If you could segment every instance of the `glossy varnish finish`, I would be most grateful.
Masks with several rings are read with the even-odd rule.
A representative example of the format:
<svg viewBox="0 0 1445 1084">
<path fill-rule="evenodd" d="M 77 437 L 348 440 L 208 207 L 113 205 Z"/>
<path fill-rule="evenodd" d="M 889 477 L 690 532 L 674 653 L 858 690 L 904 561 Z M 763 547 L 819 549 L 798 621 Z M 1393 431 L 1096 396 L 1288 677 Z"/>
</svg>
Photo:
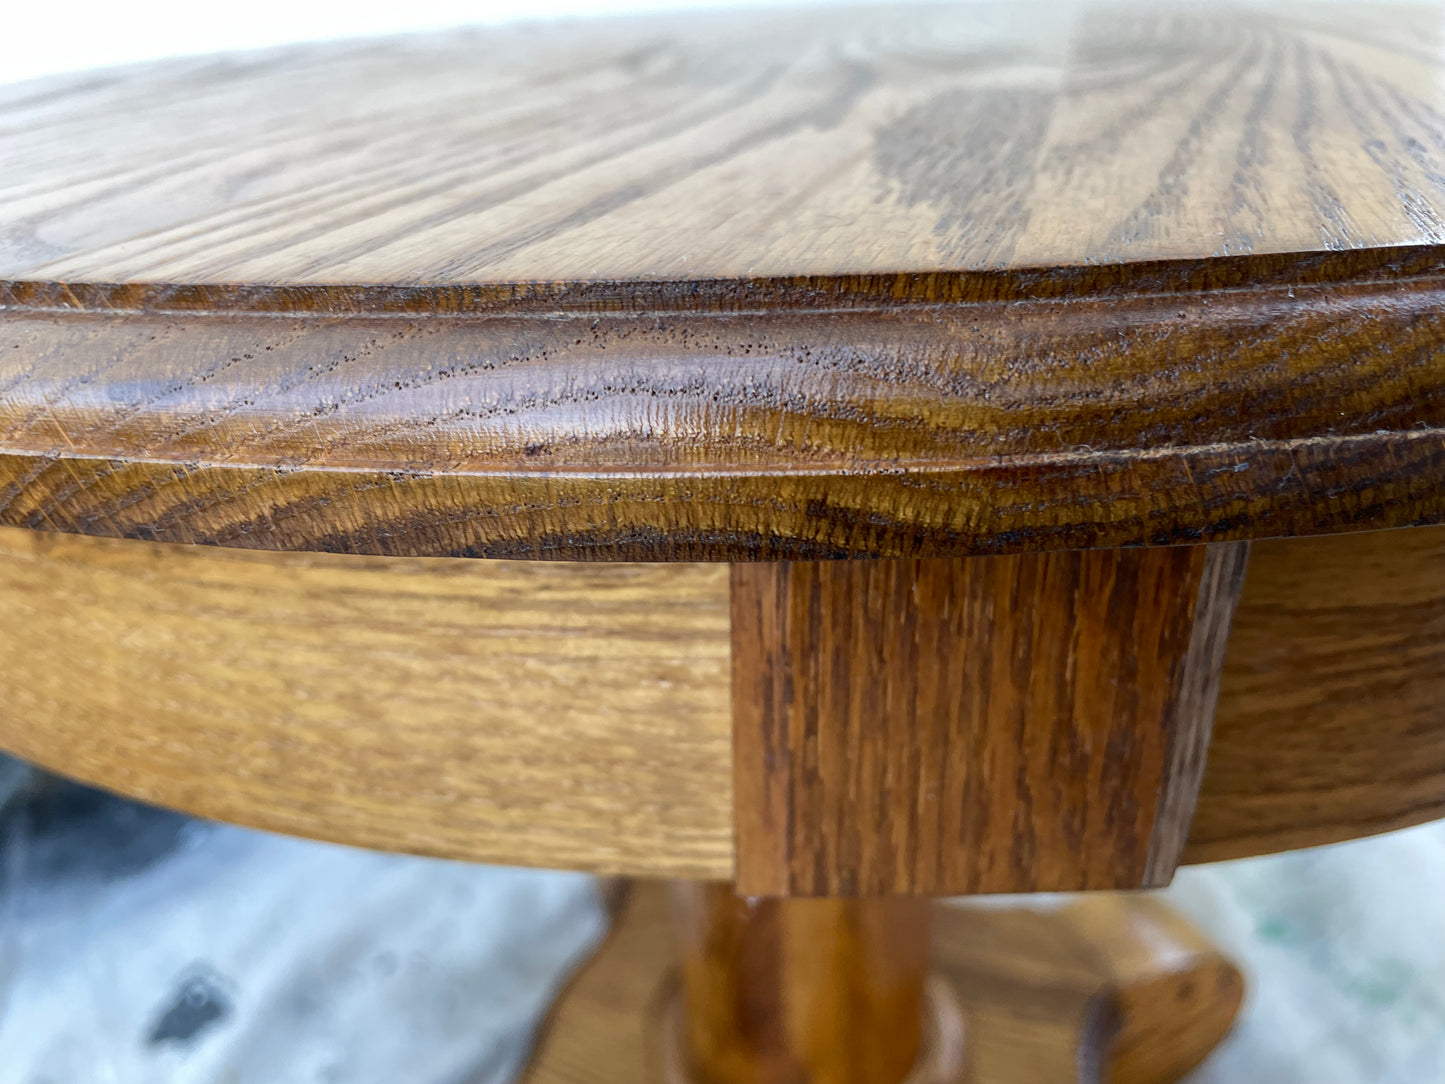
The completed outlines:
<svg viewBox="0 0 1445 1084">
<path fill-rule="evenodd" d="M 1256 258 L 1185 271 L 1156 267 L 992 276 L 492 291 L 295 291 L 276 298 L 237 291 L 13 287 L 0 317 L 0 525 L 253 548 L 394 554 L 658 560 L 968 554 L 1195 541 L 1412 524 L 1445 516 L 1445 318 L 1441 318 L 1445 262 L 1435 250 L 1294 259 Z"/>
<path fill-rule="evenodd" d="M 1430 523 L 1445 519 L 1445 219 L 1440 23 L 1432 6 L 1324 5 L 991 5 L 619 21 L 308 47 L 216 60 L 187 60 L 0 89 L 0 523 L 29 528 L 256 548 L 406 555 L 705 560 L 957 555 L 1211 541 Z"/>
<path fill-rule="evenodd" d="M 1242 543 L 1127 551 L 1091 551 L 959 560 L 752 563 L 732 567 L 734 781 L 739 891 L 761 895 L 939 894 L 1136 887 L 1167 883 L 1179 859 L 1209 738 L 1219 669 L 1248 550 Z"/>
</svg>

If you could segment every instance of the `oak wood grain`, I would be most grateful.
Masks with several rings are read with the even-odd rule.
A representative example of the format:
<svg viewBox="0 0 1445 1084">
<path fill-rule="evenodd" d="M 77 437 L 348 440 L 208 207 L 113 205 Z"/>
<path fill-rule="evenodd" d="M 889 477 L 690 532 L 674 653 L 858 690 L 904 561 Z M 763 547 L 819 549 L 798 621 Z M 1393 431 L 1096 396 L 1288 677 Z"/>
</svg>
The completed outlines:
<svg viewBox="0 0 1445 1084">
<path fill-rule="evenodd" d="M 726 572 L 711 565 L 562 565 L 451 561 L 376 561 L 123 544 L 3 530 L 0 552 L 0 746 L 72 777 L 198 815 L 352 844 L 513 864 L 695 876 L 731 870 Z"/>
<path fill-rule="evenodd" d="M 394 555 L 709 560 L 961 555 L 1209 541 L 1412 525 L 1445 520 L 1445 141 L 1442 28 L 1430 5 L 1120 5 L 1079 3 L 653 18 L 289 48 L 264 54 L 181 60 L 0 88 L 0 525 L 188 543 Z"/>
<path fill-rule="evenodd" d="M 725 879 L 734 873 L 728 572 L 718 565 L 596 566 L 251 553 L 0 530 L 0 747 L 82 780 L 182 810 L 305 836 L 465 859 Z M 1438 694 L 1445 649 L 1445 531 L 1429 529 L 1255 543 L 1222 677 L 1215 728 L 1184 860 L 1207 861 L 1342 839 L 1445 816 L 1445 717 Z"/>
<path fill-rule="evenodd" d="M 1416 250 L 1361 267 L 1345 256 L 1285 264 L 1262 257 L 1186 274 L 1155 268 L 1066 272 L 1045 283 L 1016 278 L 1001 301 L 985 280 L 716 288 L 667 301 L 673 312 L 594 312 L 588 292 L 530 301 L 531 313 L 513 317 L 503 302 L 458 300 L 460 316 L 404 295 L 386 317 L 354 316 L 346 293 L 292 298 L 302 308 L 246 312 L 249 294 L 220 297 L 17 289 L 0 316 L 0 525 L 234 547 L 386 554 L 663 560 L 966 554 L 1188 542 L 1416 524 L 1445 516 L 1445 260 Z M 602 292 L 599 305 L 629 304 L 626 296 Z"/>
<path fill-rule="evenodd" d="M 1184 860 L 1207 861 L 1323 844 L 1445 817 L 1445 530 L 1431 528 L 1255 545 L 1224 670 L 1214 737 Z"/>
<path fill-rule="evenodd" d="M 732 570 L 734 779 L 738 891 L 753 895 L 871 895 L 904 892 L 940 894 L 1141 887 L 1169 882 L 1179 857 L 1207 746 L 1222 651 L 1244 568 L 1243 544 L 968 559 L 738 564 Z"/>
<path fill-rule="evenodd" d="M 1397 246 L 1445 241 L 1440 69 L 1445 43 L 1433 4 L 1152 3 L 935 5 L 602 20 L 305 46 L 85 72 L 0 89 L 0 278 L 74 282 L 402 284 L 716 278 L 948 271 Z"/>
</svg>

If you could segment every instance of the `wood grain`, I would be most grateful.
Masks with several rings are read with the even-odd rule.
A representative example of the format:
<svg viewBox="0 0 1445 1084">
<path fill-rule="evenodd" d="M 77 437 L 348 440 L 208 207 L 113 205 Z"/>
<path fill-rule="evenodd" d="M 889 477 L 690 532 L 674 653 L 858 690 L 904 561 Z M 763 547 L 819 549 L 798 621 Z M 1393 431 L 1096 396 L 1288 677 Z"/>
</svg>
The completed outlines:
<svg viewBox="0 0 1445 1084">
<path fill-rule="evenodd" d="M 206 817 L 365 846 L 525 865 L 706 875 L 731 869 L 726 573 L 708 565 L 559 565 L 449 561 L 377 561 L 120 544 L 3 530 L 0 540 L 0 746 L 72 777 Z"/>
<path fill-rule="evenodd" d="M 732 571 L 734 778 L 738 890 L 751 895 L 871 895 L 902 892 L 942 894 L 1139 887 L 1169 882 L 1178 859 L 1213 715 L 1213 691 L 1243 569 L 1243 545 L 1081 552 L 950 561 L 910 560 L 739 564 Z"/>
<path fill-rule="evenodd" d="M 925 987 L 930 971 L 932 902 L 904 897 L 868 900 L 753 900 L 740 897 L 728 882 L 674 883 L 671 890 L 681 983 L 680 1026 L 683 1070 L 679 1084 L 903 1084 L 919 1060 L 924 1040 Z M 954 1084 L 949 1081 L 923 1080 L 916 1084 Z"/>
<path fill-rule="evenodd" d="M 1435 529 L 1372 533 L 1328 539 L 1255 544 L 1223 675 L 1214 739 L 1184 859 L 1196 862 L 1323 844 L 1445 817 L 1445 530 Z"/>
<path fill-rule="evenodd" d="M 857 274 L 1055 266 L 1444 242 L 1442 30 L 1433 4 L 1154 3 L 936 5 L 603 20 L 307 46 L 77 74 L 0 88 L 0 278 L 82 282 L 231 283 L 462 283 Z"/>
<path fill-rule="evenodd" d="M 1134 894 L 1098 894 L 1079 907 L 1044 912 L 1018 908 L 964 908 L 934 904 L 935 966 L 965 1003 L 966 1084 L 1170 1084 L 1207 1054 L 1229 1030 L 1243 988 L 1239 972 L 1216 948 L 1168 908 Z M 613 1084 L 657 1079 L 659 1012 L 674 992 L 677 955 L 668 935 L 669 915 L 666 887 L 658 884 L 635 884 L 606 944 L 556 1002 L 521 1084 Z M 820 901 L 789 901 L 792 906 Z"/>
<path fill-rule="evenodd" d="M 940 969 L 950 978 L 965 1004 L 979 1084 L 1064 1084 L 1173 1084 L 1204 1059 L 1229 1032 L 1242 1001 L 1245 983 L 1239 969 L 1182 916 L 1157 899 L 1137 894 L 1097 893 L 1053 909 L 940 907 L 935 918 Z"/>
<path fill-rule="evenodd" d="M 1230 1032 L 1243 1000 L 1246 982 L 1238 966 L 1182 915 L 1158 897 L 1125 897 L 1109 894 L 1097 894 L 1073 900 L 1052 917 L 1086 947 L 1112 993 L 1119 1025 L 1104 1055 L 1103 1078 L 1112 1084 L 1147 1084 L 1184 1078 Z"/>
<path fill-rule="evenodd" d="M 1199 542 L 1437 523 L 1445 518 L 1445 43 L 1433 6 L 998 4 L 639 19 L 299 47 L 261 54 L 182 60 L 0 88 L 0 525 L 188 543 L 394 555 L 709 560 L 962 555 Z"/>
<path fill-rule="evenodd" d="M 1173 703 L 1168 755 L 1159 790 L 1143 878 L 1145 885 L 1168 884 L 1181 861 L 1190 832 L 1213 735 L 1213 726 L 1226 651 L 1250 553 L 1249 544 L 1212 546 L 1207 550 L 1194 605 L 1194 621 L 1183 656 L 1169 679 Z M 1135 722 L 1141 723 L 1148 717 L 1141 715 Z"/>
<path fill-rule="evenodd" d="M 734 875 L 728 572 L 716 565 L 602 566 L 269 554 L 0 531 L 0 746 L 74 778 L 201 815 L 357 845 L 486 861 L 721 879 Z M 1431 529 L 1255 543 L 1223 673 L 1213 740 L 1184 860 L 1207 861 L 1343 839 L 1445 816 L 1445 716 L 1438 693 L 1445 666 L 1445 531 Z"/>
<path fill-rule="evenodd" d="M 1445 515 L 1445 259 L 1434 249 L 1374 257 L 1247 258 L 1182 272 L 1157 266 L 1076 270 L 996 281 L 986 276 L 660 287 L 635 296 L 618 289 L 461 292 L 443 299 L 408 292 L 294 291 L 276 299 L 244 292 L 13 287 L 0 310 L 0 525 L 235 547 L 397 555 L 702 560 L 954 555 L 1187 542 L 1410 525 Z"/>
</svg>

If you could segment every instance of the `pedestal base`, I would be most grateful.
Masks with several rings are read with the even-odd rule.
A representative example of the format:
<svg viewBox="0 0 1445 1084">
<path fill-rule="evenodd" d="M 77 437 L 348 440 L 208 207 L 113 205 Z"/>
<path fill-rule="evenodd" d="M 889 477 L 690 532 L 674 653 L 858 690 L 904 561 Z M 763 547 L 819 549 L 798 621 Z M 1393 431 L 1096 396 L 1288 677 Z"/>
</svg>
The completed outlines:
<svg viewBox="0 0 1445 1084">
<path fill-rule="evenodd" d="M 944 982 L 962 1008 L 965 1052 L 954 1078 L 961 1084 L 1165 1084 L 1180 1077 L 1208 1054 L 1230 1029 L 1244 990 L 1241 974 L 1176 912 L 1146 896 L 1106 894 L 1086 897 L 1055 911 L 937 905 L 934 921 L 935 983 Z M 674 933 L 665 884 L 637 881 L 619 902 L 612 935 L 558 999 L 541 1033 L 523 1084 L 660 1084 L 676 1075 L 675 1032 L 668 1019 L 676 1012 L 678 984 Z M 937 1063 L 938 1045 L 928 1046 L 920 1066 Z"/>
</svg>

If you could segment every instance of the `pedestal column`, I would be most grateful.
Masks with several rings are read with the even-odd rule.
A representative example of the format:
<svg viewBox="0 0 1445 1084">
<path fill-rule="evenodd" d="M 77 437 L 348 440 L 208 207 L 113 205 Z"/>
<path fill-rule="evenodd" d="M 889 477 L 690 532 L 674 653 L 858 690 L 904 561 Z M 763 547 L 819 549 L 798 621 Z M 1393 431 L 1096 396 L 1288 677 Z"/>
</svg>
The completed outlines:
<svg viewBox="0 0 1445 1084">
<path fill-rule="evenodd" d="M 676 882 L 671 891 L 681 959 L 681 997 L 674 1023 L 676 1048 L 668 1061 L 694 1084 L 898 1084 L 908 1078 L 921 1058 L 930 1011 L 928 989 L 932 903 L 924 898 L 898 896 L 864 900 L 743 898 L 725 883 Z"/>
</svg>

